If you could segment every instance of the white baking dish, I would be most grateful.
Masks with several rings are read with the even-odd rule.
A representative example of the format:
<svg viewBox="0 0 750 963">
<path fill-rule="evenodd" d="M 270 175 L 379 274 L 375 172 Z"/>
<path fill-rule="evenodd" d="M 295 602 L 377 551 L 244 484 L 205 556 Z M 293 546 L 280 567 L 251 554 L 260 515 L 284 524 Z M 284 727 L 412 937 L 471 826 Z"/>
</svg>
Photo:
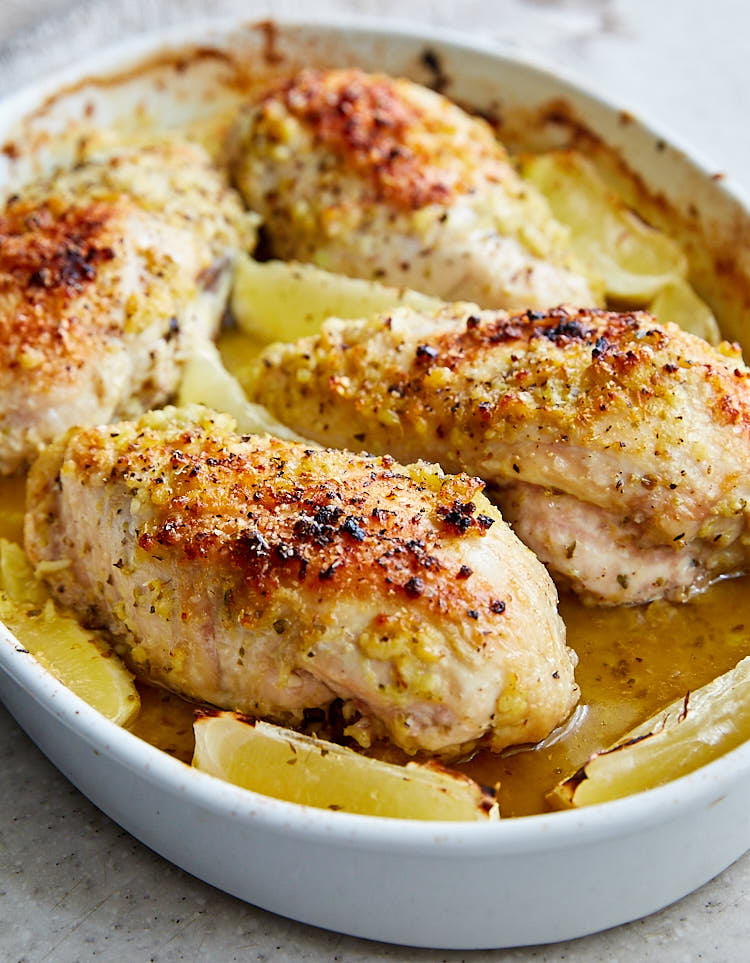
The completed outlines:
<svg viewBox="0 0 750 963">
<path fill-rule="evenodd" d="M 38 746 L 98 806 L 144 843 L 195 875 L 243 899 L 289 917 L 355 935 L 399 943 L 446 948 L 497 947 L 568 939 L 637 918 L 676 900 L 714 876 L 750 847 L 750 745 L 745 745 L 708 766 L 665 787 L 604 806 L 486 824 L 424 823 L 370 818 L 306 808 L 245 792 L 187 767 L 105 720 L 52 678 L 6 631 L 0 629 L 0 697 Z M 339 65 L 345 63 L 428 79 L 421 56 L 426 48 L 438 54 L 453 96 L 482 108 L 499 101 L 514 125 L 545 102 L 560 97 L 587 126 L 613 147 L 654 192 L 666 194 L 676 224 L 682 210 L 711 253 L 700 270 L 709 293 L 721 287 L 710 266 L 729 248 L 736 253 L 731 290 L 722 303 L 724 327 L 737 338 L 749 321 L 736 309 L 749 272 L 742 246 L 750 234 L 750 216 L 741 197 L 651 130 L 542 70 L 471 41 L 436 31 L 423 33 L 359 21 L 356 25 L 257 28 L 200 24 L 130 43 L 21 92 L 0 105 L 0 141 L 13 141 L 0 165 L 0 186 L 11 187 L 52 156 L 45 136 L 93 114 L 95 122 L 133 117 L 144 104 L 158 125 L 175 124 L 240 96 L 223 82 L 227 62 L 205 50 L 227 51 L 278 70 L 275 58 Z M 82 78 L 125 70 L 161 51 L 196 44 L 204 50 L 177 65 L 169 59 L 145 73 L 136 71 L 114 82 L 76 86 Z M 70 86 L 70 90 L 38 110 L 50 96 Z M 566 136 L 564 124 L 543 136 Z"/>
</svg>

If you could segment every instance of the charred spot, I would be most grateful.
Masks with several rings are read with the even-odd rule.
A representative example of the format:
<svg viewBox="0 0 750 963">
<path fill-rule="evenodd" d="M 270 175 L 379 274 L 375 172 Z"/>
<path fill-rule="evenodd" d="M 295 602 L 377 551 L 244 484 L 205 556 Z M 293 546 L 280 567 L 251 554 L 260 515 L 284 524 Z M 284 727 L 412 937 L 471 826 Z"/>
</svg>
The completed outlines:
<svg viewBox="0 0 750 963">
<path fill-rule="evenodd" d="M 506 603 L 501 600 L 492 600 L 489 606 L 490 610 L 495 614 L 501 614 L 505 612 L 506 607 Z"/>
<path fill-rule="evenodd" d="M 357 541 L 363 541 L 366 536 L 366 532 L 362 525 L 362 520 L 349 515 L 344 521 L 340 529 L 345 533 L 349 535 Z"/>
<path fill-rule="evenodd" d="M 501 317 L 497 319 L 483 330 L 483 340 L 490 344 L 497 344 L 520 340 L 529 337 L 529 333 L 528 329 L 524 323 L 525 315 L 520 318 L 514 317 L 511 318 Z"/>
<path fill-rule="evenodd" d="M 598 358 L 606 352 L 610 345 L 606 338 L 603 335 L 597 338 L 591 354 L 594 360 Z"/>
<path fill-rule="evenodd" d="M 416 598 L 422 595 L 424 591 L 424 582 L 422 578 L 413 575 L 404 585 L 404 592 L 411 598 Z"/>
<path fill-rule="evenodd" d="M 321 546 L 329 545 L 336 537 L 337 531 L 336 525 L 344 512 L 337 506 L 326 505 L 317 509 L 313 515 L 302 514 L 294 523 L 293 532 L 296 538 L 307 541 L 311 541 Z"/>
<path fill-rule="evenodd" d="M 591 333 L 582 326 L 580 322 L 574 319 L 567 319 L 561 321 L 552 328 L 544 327 L 540 328 L 536 333 L 557 344 L 572 341 L 585 341 Z"/>
<path fill-rule="evenodd" d="M 107 206 L 94 204 L 84 207 L 71 207 L 56 216 L 46 205 L 29 211 L 23 208 L 16 210 L 13 204 L 8 204 L 5 215 L 0 215 L 0 258 L 6 271 L 14 276 L 20 287 L 25 288 L 32 299 L 37 299 L 43 294 L 54 294 L 67 299 L 74 296 L 96 278 L 98 266 L 113 259 L 115 255 L 111 247 L 101 243 L 101 236 L 110 214 Z"/>
<path fill-rule="evenodd" d="M 472 502 L 460 502 L 456 500 L 449 506 L 438 506 L 437 513 L 439 518 L 444 524 L 457 530 L 460 534 L 464 534 L 474 523 L 473 515 L 476 513 L 476 505 Z"/>
<path fill-rule="evenodd" d="M 325 568 L 320 571 L 318 577 L 319 581 L 324 581 L 331 580 L 334 576 L 336 572 L 341 566 L 344 563 L 338 558 Z"/>
<path fill-rule="evenodd" d="M 494 523 L 494 519 L 482 514 L 476 515 L 476 506 L 473 501 L 463 502 L 456 500 L 447 506 L 443 505 L 438 506 L 437 513 L 440 520 L 447 526 L 452 528 L 458 533 L 462 535 L 472 528 L 487 531 Z"/>
<path fill-rule="evenodd" d="M 314 521 L 320 525 L 333 525 L 337 523 L 343 514 L 343 510 L 337 506 L 326 505 L 317 509 L 313 516 Z"/>
<path fill-rule="evenodd" d="M 259 531 L 245 531 L 240 534 L 237 540 L 236 547 L 236 551 L 241 557 L 250 558 L 256 558 L 267 557 L 271 551 L 271 546 L 265 537 Z"/>
<path fill-rule="evenodd" d="M 382 523 L 387 521 L 388 517 L 396 514 L 391 510 L 376 507 L 371 510 L 371 517 L 375 520 Z"/>
<path fill-rule="evenodd" d="M 466 580 L 473 574 L 473 570 L 467 565 L 463 563 L 456 574 L 456 578 L 460 580 Z"/>
<path fill-rule="evenodd" d="M 416 349 L 416 359 L 424 363 L 432 361 L 438 357 L 438 349 L 430 345 L 424 344 L 419 344 Z"/>
<path fill-rule="evenodd" d="M 428 552 L 426 544 L 422 540 L 414 539 L 406 540 L 404 547 L 411 555 L 414 561 L 422 568 L 428 570 L 438 570 L 442 567 L 438 558 Z"/>
<path fill-rule="evenodd" d="M 294 522 L 293 531 L 295 537 L 302 540 L 313 540 L 321 544 L 327 544 L 330 540 L 330 534 L 325 532 L 326 526 L 319 525 L 312 516 L 303 515 Z"/>
<path fill-rule="evenodd" d="M 294 547 L 284 542 L 280 542 L 275 546 L 275 550 L 278 556 L 282 561 L 286 561 L 295 557 L 297 553 Z"/>
</svg>

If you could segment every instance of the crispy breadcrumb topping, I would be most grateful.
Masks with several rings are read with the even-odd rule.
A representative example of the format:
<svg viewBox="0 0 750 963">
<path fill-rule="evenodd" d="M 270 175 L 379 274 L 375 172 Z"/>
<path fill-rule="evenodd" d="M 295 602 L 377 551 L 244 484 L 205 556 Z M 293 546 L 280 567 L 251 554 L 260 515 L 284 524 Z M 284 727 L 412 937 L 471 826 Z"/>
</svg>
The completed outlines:
<svg viewBox="0 0 750 963">
<path fill-rule="evenodd" d="M 137 539 L 140 549 L 160 559 L 166 552 L 188 561 L 229 564 L 237 576 L 265 596 L 283 584 L 306 582 L 320 592 L 354 591 L 368 584 L 406 601 L 446 612 L 453 610 L 483 622 L 503 616 L 505 607 L 487 584 L 448 561 L 447 548 L 459 538 L 481 538 L 501 517 L 481 493 L 484 486 L 479 479 L 464 475 L 445 477 L 435 465 L 399 466 L 389 457 L 357 456 L 348 452 L 314 449 L 268 437 L 239 436 L 227 429 L 224 419 L 184 424 L 155 412 L 138 422 L 80 431 L 71 442 L 70 457 L 79 477 L 126 484 L 135 500 L 149 510 Z"/>
</svg>

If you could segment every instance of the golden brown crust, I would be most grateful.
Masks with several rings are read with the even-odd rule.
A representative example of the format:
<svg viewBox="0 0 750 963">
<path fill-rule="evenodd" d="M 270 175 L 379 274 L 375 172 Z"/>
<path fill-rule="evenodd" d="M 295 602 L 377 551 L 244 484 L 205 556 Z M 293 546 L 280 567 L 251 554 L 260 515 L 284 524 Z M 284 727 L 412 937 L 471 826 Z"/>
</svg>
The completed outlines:
<svg viewBox="0 0 750 963">
<path fill-rule="evenodd" d="M 139 531 L 138 546 L 153 557 L 175 556 L 224 566 L 257 597 L 269 596 L 282 585 L 304 584 L 320 595 L 354 594 L 370 587 L 411 607 L 417 605 L 476 625 L 479 646 L 486 620 L 502 617 L 506 604 L 466 567 L 448 563 L 447 546 L 460 538 L 481 538 L 501 516 L 481 495 L 483 482 L 465 475 L 442 478 L 433 467 L 403 469 L 390 458 L 361 457 L 345 452 L 312 449 L 271 438 L 242 437 L 191 426 L 167 432 L 142 425 L 85 430 L 72 438 L 67 457 L 81 479 L 95 477 L 108 484 L 124 484 L 135 498 L 149 505 L 149 518 Z"/>
<path fill-rule="evenodd" d="M 646 312 L 618 313 L 597 309 L 573 309 L 562 307 L 545 312 L 528 311 L 521 315 L 498 314 L 490 320 L 469 314 L 463 331 L 441 335 L 418 347 L 414 365 L 407 374 L 394 374 L 395 393 L 417 397 L 429 369 L 439 365 L 453 371 L 472 365 L 496 345 L 518 346 L 520 355 L 506 358 L 507 367 L 493 370 L 493 385 L 501 384 L 501 390 L 492 392 L 492 400 L 478 403 L 475 413 L 482 422 L 494 419 L 494 412 L 511 414 L 521 393 L 531 392 L 542 399 L 546 385 L 553 379 L 569 390 L 575 384 L 569 419 L 585 423 L 605 415 L 610 408 L 642 404 L 654 398 L 670 404 L 675 388 L 687 379 L 705 381 L 713 413 L 718 421 L 750 428 L 750 399 L 746 384 L 750 374 L 737 353 L 735 360 L 718 354 L 710 345 L 671 326 L 661 326 Z M 558 355 L 550 357 L 544 344 L 560 349 Z"/>
<path fill-rule="evenodd" d="M 97 283 L 100 267 L 114 258 L 110 226 L 117 212 L 112 205 L 97 203 L 60 208 L 52 204 L 30 205 L 14 199 L 0 216 L 0 364 L 4 369 L 36 368 L 35 358 L 47 364 L 63 359 L 69 367 L 60 366 L 60 377 L 82 363 L 95 350 L 112 319 L 107 311 L 101 315 L 91 311 L 69 312 L 70 304 L 80 298 L 97 300 Z M 5 300 L 11 310 L 1 309 Z"/>
<path fill-rule="evenodd" d="M 369 75 L 357 70 L 325 71 L 308 69 L 296 74 L 266 94 L 260 105 L 263 111 L 280 98 L 290 113 L 312 130 L 317 141 L 340 157 L 354 170 L 370 179 L 377 200 L 384 200 L 403 208 L 415 210 L 432 203 L 444 203 L 452 194 L 452 187 L 445 174 L 431 164 L 429 153 L 420 150 L 411 133 L 417 126 L 430 127 L 429 116 L 403 97 L 394 80 L 383 75 Z"/>
<path fill-rule="evenodd" d="M 102 241 L 102 230 L 112 214 L 111 206 L 99 203 L 56 211 L 49 205 L 28 206 L 16 200 L 9 204 L 4 214 L 0 216 L 0 254 L 4 271 L 21 287 L 29 300 L 35 302 L 44 297 L 57 297 L 67 299 L 79 293 L 83 286 L 94 282 L 98 263 L 112 259 L 115 255 L 111 247 Z"/>
<path fill-rule="evenodd" d="M 0 207 L 0 395 L 0 473 L 12 472 L 68 426 L 98 424 L 166 402 L 177 386 L 182 363 L 195 344 L 215 333 L 224 309 L 234 255 L 253 234 L 252 223 L 203 150 L 178 138 L 150 138 L 124 144 L 106 132 L 84 144 L 74 167 L 54 170 L 48 179 L 34 181 Z"/>
<path fill-rule="evenodd" d="M 326 407 L 347 402 L 363 420 L 351 421 L 352 433 L 370 426 L 367 412 L 379 403 L 399 413 L 404 425 L 435 424 L 438 439 L 459 427 L 473 439 L 491 426 L 495 437 L 508 437 L 525 422 L 556 433 L 562 442 L 573 438 L 601 445 L 604 420 L 613 415 L 634 417 L 647 404 L 651 419 L 677 415 L 688 391 L 698 389 L 702 404 L 707 404 L 717 423 L 741 426 L 745 433 L 750 432 L 750 396 L 746 385 L 750 374 L 735 346 L 725 344 L 718 350 L 673 325 L 660 326 L 647 312 L 620 314 L 603 310 L 560 307 L 546 312 L 530 311 L 520 315 L 449 308 L 443 314 L 457 323 L 437 326 L 408 355 L 401 331 L 391 334 L 389 318 L 374 319 L 354 337 L 336 328 L 312 340 L 301 352 L 294 346 L 272 346 L 258 364 L 258 388 L 254 397 L 267 403 L 281 420 L 290 417 L 285 404 L 296 404 L 292 396 L 277 395 L 274 368 L 280 361 L 305 369 L 300 392 Z M 372 433 L 336 442 L 373 446 Z M 376 349 L 371 347 L 377 337 L 385 339 Z M 306 387 L 315 383 L 319 397 Z M 340 338 L 348 347 L 342 352 Z"/>
</svg>

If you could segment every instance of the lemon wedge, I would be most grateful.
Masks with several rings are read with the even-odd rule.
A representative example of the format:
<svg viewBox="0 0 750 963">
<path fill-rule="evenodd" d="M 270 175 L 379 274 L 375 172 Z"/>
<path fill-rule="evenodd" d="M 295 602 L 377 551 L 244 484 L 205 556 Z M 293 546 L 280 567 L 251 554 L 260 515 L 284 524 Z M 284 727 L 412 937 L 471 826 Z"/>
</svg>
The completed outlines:
<svg viewBox="0 0 750 963">
<path fill-rule="evenodd" d="M 203 344 L 192 354 L 184 366 L 177 399 L 178 405 L 200 404 L 234 416 L 238 430 L 244 433 L 269 433 L 288 440 L 297 441 L 303 440 L 299 436 L 273 418 L 265 407 L 248 401 L 238 380 L 226 368 L 219 352 L 214 343 Z"/>
<path fill-rule="evenodd" d="M 399 766 L 366 757 L 352 750 L 267 723 L 253 721 L 229 711 L 199 716 L 194 726 L 196 744 L 193 765 L 197 768 L 241 787 L 281 799 L 319 808 L 370 815 L 423 820 L 484 820 L 497 818 L 497 809 L 492 797 L 470 778 L 433 764 Z"/>
<path fill-rule="evenodd" d="M 556 786 L 547 797 L 551 804 L 560 808 L 579 807 L 608 801 L 662 785 L 707 764 L 750 738 L 750 657 L 746 657 L 733 669 L 671 704 L 631 731 L 610 748 L 592 755 L 583 767 Z"/>
<path fill-rule="evenodd" d="M 591 161 L 574 151 L 558 151 L 528 157 L 522 161 L 521 174 L 544 194 L 556 218 L 570 228 L 570 245 L 573 252 L 593 275 L 602 278 L 608 298 L 634 305 L 646 305 L 668 282 L 687 276 L 687 259 L 679 245 L 665 234 L 646 224 L 620 199 L 608 190 Z"/>
<path fill-rule="evenodd" d="M 444 302 L 412 290 L 396 288 L 371 281 L 352 278 L 326 271 L 313 265 L 279 261 L 257 262 L 244 254 L 236 264 L 232 303 L 232 312 L 241 330 L 247 335 L 263 344 L 279 340 L 290 341 L 317 333 L 327 317 L 354 318 L 366 317 L 401 306 L 409 306 L 419 310 L 432 310 Z"/>
<path fill-rule="evenodd" d="M 677 278 L 665 285 L 650 304 L 648 309 L 660 323 L 674 322 L 684 330 L 696 335 L 715 345 L 721 341 L 721 336 L 717 322 L 709 306 L 703 302 L 684 279 Z"/>
<path fill-rule="evenodd" d="M 75 618 L 59 612 L 39 581 L 23 551 L 18 545 L 0 539 L 0 618 L 20 643 L 55 677 L 90 705 L 117 724 L 125 726 L 139 713 L 140 701 L 132 676 L 118 657 L 106 644 L 100 634 L 83 628 Z"/>
</svg>

